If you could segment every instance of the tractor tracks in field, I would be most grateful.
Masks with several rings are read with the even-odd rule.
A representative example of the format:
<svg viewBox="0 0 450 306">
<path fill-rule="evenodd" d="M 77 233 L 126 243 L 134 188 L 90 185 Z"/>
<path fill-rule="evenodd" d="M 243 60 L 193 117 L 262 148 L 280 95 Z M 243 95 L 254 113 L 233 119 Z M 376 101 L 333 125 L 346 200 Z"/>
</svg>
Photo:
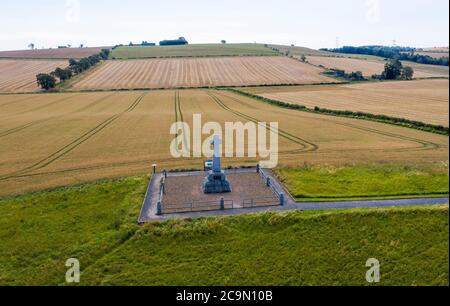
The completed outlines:
<svg viewBox="0 0 450 306">
<path fill-rule="evenodd" d="M 187 137 L 184 124 L 183 125 L 184 121 L 185 123 L 183 113 L 181 107 L 181 102 L 180 95 L 179 91 L 175 91 L 174 98 L 175 117 L 175 121 L 177 125 L 177 134 L 173 137 L 176 138 L 179 136 L 179 131 L 182 130 L 184 143 L 187 147 L 186 150 L 190 152 L 190 141 Z"/>
<path fill-rule="evenodd" d="M 336 120 L 331 119 L 319 118 L 313 118 L 299 115 L 297 111 L 295 114 L 295 118 L 303 118 L 311 120 L 312 119 L 317 120 L 323 122 L 323 121 L 338 125 L 368 133 L 391 138 L 398 140 L 407 141 L 415 143 L 419 145 L 419 146 L 409 148 L 393 149 L 382 149 L 379 151 L 388 152 L 410 152 L 428 150 L 434 150 L 442 148 L 440 144 L 412 137 L 401 135 L 394 133 L 385 131 L 381 131 L 375 128 L 365 127 L 349 123 L 340 122 Z M 254 107 L 237 98 L 224 95 L 224 96 L 233 100 L 239 103 L 248 107 Z M 275 110 L 271 112 L 286 115 L 286 113 L 278 110 Z"/>
<path fill-rule="evenodd" d="M 123 111 L 108 118 L 76 139 L 70 143 L 61 148 L 55 152 L 27 167 L 20 170 L 4 176 L 0 176 L 0 181 L 8 180 L 9 179 L 19 177 L 30 172 L 34 171 L 39 170 L 53 163 L 69 153 L 81 145 L 106 128 L 118 119 L 125 114 L 132 112 L 140 103 L 143 99 L 147 93 L 144 93 L 137 98 L 128 108 Z"/>
<path fill-rule="evenodd" d="M 116 93 L 113 93 L 106 96 L 96 100 L 89 104 L 81 108 L 74 111 L 68 113 L 50 117 L 34 121 L 6 130 L 2 132 L 0 132 L 0 138 L 16 133 L 35 125 L 49 121 L 55 119 L 62 118 L 66 116 L 78 113 L 86 110 L 97 105 L 98 104 L 108 99 Z"/>
<path fill-rule="evenodd" d="M 265 126 L 269 132 L 276 132 L 281 137 L 286 139 L 291 142 L 301 146 L 301 149 L 292 150 L 290 151 L 283 151 L 285 152 L 280 151 L 279 153 L 288 154 L 304 152 L 314 152 L 320 149 L 318 145 L 296 136 L 290 133 L 280 129 L 275 129 L 269 126 Z M 262 125 L 261 121 L 253 117 L 233 109 L 228 106 L 218 97 L 214 93 L 206 92 L 215 102 L 218 106 L 227 111 L 232 113 L 237 116 L 255 123 L 258 125 Z M 226 96 L 229 98 L 234 99 L 234 98 Z"/>
</svg>

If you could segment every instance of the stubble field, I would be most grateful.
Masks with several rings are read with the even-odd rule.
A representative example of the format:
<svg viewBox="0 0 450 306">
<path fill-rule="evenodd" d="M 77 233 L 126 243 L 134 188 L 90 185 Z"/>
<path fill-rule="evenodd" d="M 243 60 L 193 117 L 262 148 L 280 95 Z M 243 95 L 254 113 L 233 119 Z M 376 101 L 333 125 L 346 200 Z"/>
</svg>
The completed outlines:
<svg viewBox="0 0 450 306">
<path fill-rule="evenodd" d="M 95 47 L 91 48 L 73 48 L 51 49 L 23 50 L 11 51 L 0 51 L 0 58 L 23 59 L 72 59 L 70 58 L 78 59 L 90 56 L 96 54 L 100 53 L 102 49 L 110 47 Z"/>
<path fill-rule="evenodd" d="M 192 117 L 194 113 L 202 114 L 203 123 L 215 120 L 224 126 L 224 122 L 251 121 L 280 122 L 280 165 L 299 167 L 306 163 L 335 165 L 378 162 L 421 163 L 448 161 L 448 137 L 367 121 L 318 115 L 279 108 L 225 91 L 203 90 L 187 90 L 183 91 L 152 91 L 50 94 L 40 95 L 0 95 L 0 197 L 61 186 L 76 184 L 104 178 L 141 174 L 150 172 L 152 164 L 156 162 L 159 168 L 202 168 L 202 159 L 175 159 L 170 154 L 169 146 L 174 136 L 169 133 L 171 124 L 177 119 L 182 119 L 192 126 Z M 224 165 L 255 165 L 258 159 L 250 158 L 224 159 Z"/>
<path fill-rule="evenodd" d="M 0 59 L 0 92 L 30 92 L 38 90 L 38 87 L 36 79 L 36 75 L 40 73 L 50 73 L 58 67 L 64 68 L 68 66 L 68 62 L 63 60 L 16 60 Z"/>
<path fill-rule="evenodd" d="M 73 83 L 71 87 L 76 90 L 115 89 L 149 89 L 195 87 L 234 86 L 288 84 L 304 84 L 336 82 L 336 80 L 320 74 L 322 69 L 283 57 L 223 57 L 221 58 L 193 58 L 171 59 L 134 60 L 120 61 L 108 61 L 78 81 Z"/>
<path fill-rule="evenodd" d="M 384 70 L 385 62 L 380 60 L 369 60 L 344 57 L 314 56 L 307 56 L 307 61 L 316 66 L 321 66 L 332 69 L 339 69 L 347 72 L 360 71 L 367 77 L 377 74 L 381 74 Z M 412 67 L 415 71 L 414 76 L 416 78 L 424 78 L 445 77 L 449 77 L 449 67 L 433 65 L 426 65 L 410 62 L 403 62 L 404 65 Z"/>
<path fill-rule="evenodd" d="M 375 114 L 379 114 L 419 121 L 436 125 L 449 126 L 449 80 L 426 80 L 395 82 L 369 83 L 361 84 L 321 86 L 280 87 L 252 88 L 244 90 L 267 98 L 305 106 L 309 108 L 319 107 L 336 110 L 348 110 L 356 112 L 360 111 Z"/>
</svg>

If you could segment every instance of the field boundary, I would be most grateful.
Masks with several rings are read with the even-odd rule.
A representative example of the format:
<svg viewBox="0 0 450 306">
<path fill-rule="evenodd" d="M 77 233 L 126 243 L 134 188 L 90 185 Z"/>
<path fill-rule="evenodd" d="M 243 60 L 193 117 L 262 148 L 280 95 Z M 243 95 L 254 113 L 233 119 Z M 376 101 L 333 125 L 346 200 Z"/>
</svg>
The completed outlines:
<svg viewBox="0 0 450 306">
<path fill-rule="evenodd" d="M 443 126 L 430 124 L 418 121 L 409 120 L 409 119 L 393 117 L 385 115 L 376 115 L 371 113 L 335 110 L 317 107 L 317 106 L 313 109 L 307 107 L 303 105 L 289 103 L 273 99 L 266 98 L 261 96 L 246 92 L 233 88 L 227 88 L 226 90 L 237 94 L 251 98 L 273 105 L 284 108 L 325 115 L 349 118 L 372 121 L 410 128 L 423 131 L 442 135 L 449 136 L 449 127 L 445 127 Z"/>
</svg>

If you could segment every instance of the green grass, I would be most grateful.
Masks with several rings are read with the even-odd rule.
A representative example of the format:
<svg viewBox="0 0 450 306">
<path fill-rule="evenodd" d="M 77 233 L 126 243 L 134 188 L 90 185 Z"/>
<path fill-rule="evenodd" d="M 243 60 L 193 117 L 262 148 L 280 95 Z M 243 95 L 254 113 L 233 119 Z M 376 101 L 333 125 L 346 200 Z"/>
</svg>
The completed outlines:
<svg viewBox="0 0 450 306">
<path fill-rule="evenodd" d="M 279 53 L 261 44 L 192 44 L 194 45 L 176 46 L 163 46 L 145 47 L 141 46 L 131 47 L 126 46 L 117 48 L 112 51 L 110 58 L 115 59 L 131 59 L 154 58 L 177 57 L 201 57 L 224 56 L 272 56 L 279 55 Z"/>
<path fill-rule="evenodd" d="M 282 168 L 276 171 L 277 175 L 297 201 L 326 201 L 358 199 L 407 198 L 426 196 L 438 196 L 449 195 L 449 185 L 448 166 L 444 164 L 416 167 L 404 167 L 396 165 L 377 165 L 337 167 L 305 167 L 301 169 Z"/>
<path fill-rule="evenodd" d="M 365 285 L 366 261 L 370 258 L 377 258 L 381 263 L 382 285 L 448 285 L 448 205 L 416 208 L 406 208 L 272 213 L 156 223 L 141 226 L 135 225 L 148 180 L 146 177 L 133 177 L 21 196 L 0 201 L 0 285 L 64 285 L 66 269 L 65 262 L 68 258 L 78 258 L 82 265 L 81 285 Z"/>
<path fill-rule="evenodd" d="M 88 185 L 66 188 L 54 191 L 43 192 L 0 201 L 0 285 L 55 285 L 63 283 L 65 279 L 65 260 L 74 257 L 80 259 L 85 269 L 133 236 L 138 228 L 136 222 L 145 190 L 145 186 L 148 180 L 144 177 L 138 177 L 119 180 L 109 181 Z"/>
</svg>

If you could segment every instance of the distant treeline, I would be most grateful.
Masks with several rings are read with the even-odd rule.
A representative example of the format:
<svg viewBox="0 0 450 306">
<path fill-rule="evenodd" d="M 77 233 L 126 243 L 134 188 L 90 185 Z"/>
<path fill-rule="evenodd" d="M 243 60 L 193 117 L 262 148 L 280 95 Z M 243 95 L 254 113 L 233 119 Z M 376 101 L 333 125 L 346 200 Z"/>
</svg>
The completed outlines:
<svg viewBox="0 0 450 306">
<path fill-rule="evenodd" d="M 64 69 L 58 67 L 57 69 L 49 74 L 40 73 L 36 76 L 38 85 L 43 89 L 47 90 L 55 88 L 57 83 L 57 79 L 59 79 L 60 83 L 70 79 L 75 75 L 87 70 L 101 61 L 108 59 L 110 53 L 110 49 L 104 49 L 98 54 L 92 55 L 88 57 L 79 60 L 71 59 L 69 61 L 69 67 Z"/>
<path fill-rule="evenodd" d="M 398 47 L 376 46 L 367 46 L 359 47 L 345 46 L 341 48 L 331 49 L 321 49 L 321 51 L 326 51 L 335 53 L 354 54 L 359 54 L 377 56 L 386 58 L 391 59 L 398 59 L 404 61 L 410 61 L 423 64 L 428 64 L 445 66 L 449 66 L 449 58 L 434 58 L 430 56 L 426 55 L 416 54 L 417 49 L 408 47 Z"/>
</svg>

